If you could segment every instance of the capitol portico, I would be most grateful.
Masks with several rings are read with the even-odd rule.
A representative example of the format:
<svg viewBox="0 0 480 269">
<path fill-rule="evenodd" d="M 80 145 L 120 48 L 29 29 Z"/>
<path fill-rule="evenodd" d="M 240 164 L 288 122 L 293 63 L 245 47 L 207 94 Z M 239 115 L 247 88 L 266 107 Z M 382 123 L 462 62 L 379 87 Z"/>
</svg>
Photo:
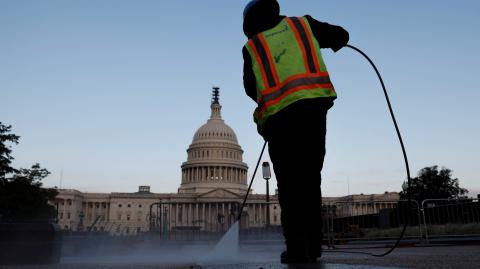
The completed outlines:
<svg viewBox="0 0 480 269">
<path fill-rule="evenodd" d="M 182 175 L 178 193 L 152 193 L 149 186 L 140 186 L 138 192 L 126 193 L 84 193 L 77 190 L 61 189 L 54 203 L 58 211 L 57 218 L 62 229 L 74 231 L 101 231 L 113 234 L 133 234 L 155 230 L 165 232 L 184 230 L 192 230 L 210 232 L 226 231 L 235 221 L 248 188 L 248 166 L 243 161 L 243 151 L 233 129 L 225 123 L 221 116 L 221 108 L 218 88 L 214 88 L 210 108 L 211 112 L 208 121 L 196 131 L 187 150 L 187 159 L 181 166 Z M 249 194 L 246 206 L 243 210 L 240 225 L 241 229 L 263 227 L 268 223 L 274 226 L 280 225 L 280 211 L 277 194 L 270 196 L 270 203 L 266 203 L 266 194 Z M 344 197 L 323 197 L 324 205 L 337 205 L 348 204 L 337 211 L 342 215 L 355 215 L 367 212 L 374 213 L 384 208 L 392 207 L 399 198 L 398 193 L 387 193 L 379 195 L 352 195 Z"/>
</svg>

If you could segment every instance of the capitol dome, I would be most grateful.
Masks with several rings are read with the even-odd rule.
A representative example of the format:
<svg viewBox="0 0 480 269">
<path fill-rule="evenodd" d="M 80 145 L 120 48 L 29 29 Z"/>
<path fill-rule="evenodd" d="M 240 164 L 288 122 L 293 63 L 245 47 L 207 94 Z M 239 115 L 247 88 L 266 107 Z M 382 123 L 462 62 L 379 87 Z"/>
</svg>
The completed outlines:
<svg viewBox="0 0 480 269">
<path fill-rule="evenodd" d="M 216 141 L 229 142 L 234 144 L 238 144 L 238 141 L 236 135 L 231 127 L 224 123 L 224 121 L 220 118 L 216 119 L 216 118 L 211 117 L 208 122 L 199 128 L 195 133 L 192 142 L 192 144 L 203 142 L 212 141 Z"/>
<path fill-rule="evenodd" d="M 247 175 L 248 167 L 243 161 L 243 151 L 232 128 L 225 123 L 221 116 L 221 106 L 219 100 L 219 88 L 214 88 L 211 106 L 211 115 L 207 122 L 196 131 L 193 137 L 192 142 L 187 151 L 187 161 L 182 164 L 182 182 L 178 191 L 180 193 L 194 193 L 199 194 L 208 192 L 217 189 L 224 189 L 239 194 L 245 194 L 247 190 Z"/>
</svg>

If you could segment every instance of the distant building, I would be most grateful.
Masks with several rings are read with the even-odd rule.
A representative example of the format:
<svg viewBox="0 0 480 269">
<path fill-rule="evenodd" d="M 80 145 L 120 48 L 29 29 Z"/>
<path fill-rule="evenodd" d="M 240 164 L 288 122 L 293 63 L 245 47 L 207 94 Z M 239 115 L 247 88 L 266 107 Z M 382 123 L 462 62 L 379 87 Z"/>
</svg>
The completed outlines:
<svg viewBox="0 0 480 269">
<path fill-rule="evenodd" d="M 191 145 L 187 148 L 187 161 L 181 165 L 182 173 L 181 183 L 177 193 L 172 194 L 152 193 L 149 186 L 140 186 L 138 192 L 130 193 L 83 193 L 79 191 L 61 189 L 55 201 L 58 212 L 57 218 L 62 229 L 74 231 L 101 231 L 113 234 L 134 234 L 154 229 L 163 231 L 184 230 L 195 230 L 215 232 L 227 230 L 235 221 L 248 188 L 247 175 L 248 167 L 243 161 L 243 151 L 232 128 L 225 123 L 221 116 L 221 107 L 218 95 L 218 88 L 214 88 L 214 92 L 211 105 L 211 115 L 209 120 L 195 132 Z M 388 193 L 380 195 L 353 195 L 335 198 L 323 197 L 324 205 L 335 205 L 336 215 L 346 216 L 375 213 L 384 208 L 393 207 L 399 197 L 398 193 Z M 267 224 L 267 212 L 266 195 L 250 194 L 240 222 L 241 229 L 263 227 Z M 278 204 L 278 195 L 270 196 L 269 221 L 270 225 L 280 225 L 280 208 Z"/>
</svg>

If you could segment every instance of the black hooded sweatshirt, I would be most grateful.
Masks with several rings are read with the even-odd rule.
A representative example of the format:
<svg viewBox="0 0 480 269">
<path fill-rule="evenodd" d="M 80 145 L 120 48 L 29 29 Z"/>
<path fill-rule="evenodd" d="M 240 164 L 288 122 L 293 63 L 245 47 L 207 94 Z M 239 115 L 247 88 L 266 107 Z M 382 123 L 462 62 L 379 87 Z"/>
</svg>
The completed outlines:
<svg viewBox="0 0 480 269">
<path fill-rule="evenodd" d="M 274 1 L 260 1 L 260 3 L 267 3 L 266 5 L 260 4 L 251 11 L 244 19 L 244 23 L 243 27 L 245 35 L 250 38 L 259 33 L 265 31 L 274 27 L 283 20 L 286 16 L 280 16 L 278 4 Z M 341 27 L 318 21 L 314 19 L 311 16 L 307 15 L 305 16 L 309 23 L 314 36 L 317 40 L 319 42 L 320 48 L 329 48 L 336 52 L 346 45 L 347 45 L 349 38 L 348 32 Z M 244 62 L 244 72 L 243 77 L 246 94 L 256 102 L 257 100 L 256 80 L 252 68 L 252 61 L 248 50 L 244 47 L 242 51 Z"/>
</svg>

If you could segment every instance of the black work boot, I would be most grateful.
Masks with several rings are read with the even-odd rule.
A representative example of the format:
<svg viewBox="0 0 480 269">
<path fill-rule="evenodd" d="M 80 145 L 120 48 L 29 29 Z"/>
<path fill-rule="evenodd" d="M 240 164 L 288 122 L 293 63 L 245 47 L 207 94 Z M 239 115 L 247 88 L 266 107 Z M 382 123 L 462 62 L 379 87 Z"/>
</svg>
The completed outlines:
<svg viewBox="0 0 480 269">
<path fill-rule="evenodd" d="M 311 243 L 308 245 L 307 252 L 311 261 L 312 262 L 316 262 L 318 258 L 320 258 L 322 255 L 322 249 L 321 244 Z"/>
<path fill-rule="evenodd" d="M 297 254 L 293 254 L 285 250 L 281 254 L 281 263 L 284 264 L 302 264 L 311 263 L 312 261 L 312 259 L 308 256 L 306 252 L 301 254 L 302 255 Z"/>
<path fill-rule="evenodd" d="M 287 248 L 287 250 L 281 253 L 281 263 L 284 264 L 296 264 L 309 263 L 313 260 L 308 255 L 307 245 L 305 240 L 287 240 L 286 244 Z"/>
</svg>

